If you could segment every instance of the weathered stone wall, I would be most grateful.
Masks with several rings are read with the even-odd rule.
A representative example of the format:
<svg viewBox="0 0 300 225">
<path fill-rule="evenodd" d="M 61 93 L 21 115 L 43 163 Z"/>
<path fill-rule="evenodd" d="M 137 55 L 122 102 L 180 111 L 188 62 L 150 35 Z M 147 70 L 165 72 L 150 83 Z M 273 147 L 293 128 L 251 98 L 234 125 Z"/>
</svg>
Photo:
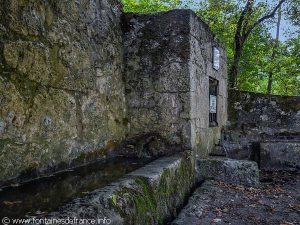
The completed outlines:
<svg viewBox="0 0 300 225">
<path fill-rule="evenodd" d="M 148 148 L 158 148 L 156 155 L 170 154 L 173 145 L 180 146 L 180 149 L 196 149 L 200 155 L 207 155 L 219 141 L 221 128 L 226 124 L 227 98 L 226 58 L 225 52 L 215 39 L 208 27 L 190 10 L 177 10 L 149 15 L 122 15 L 117 0 L 56 1 L 0 0 L 0 178 L 0 182 L 17 176 L 21 173 L 38 175 L 80 164 L 92 159 L 107 156 L 116 145 L 125 138 L 142 137 L 137 143 L 145 141 Z M 218 127 L 209 128 L 209 77 L 219 80 L 218 107 Z M 220 68 L 217 72 L 212 66 L 212 49 L 214 45 L 221 51 Z M 135 154 L 140 149 L 126 149 L 126 141 L 122 153 Z M 155 143 L 150 146 L 147 134 L 153 135 Z M 160 145 L 160 136 L 165 140 Z"/>
<path fill-rule="evenodd" d="M 271 169 L 291 169 L 289 168 L 296 169 L 294 168 L 300 169 L 300 140 L 296 141 L 275 141 L 277 142 L 267 141 L 260 144 L 260 164 L 262 168 Z"/>
<path fill-rule="evenodd" d="M 159 133 L 172 144 L 182 144 L 185 148 L 200 149 L 199 153 L 206 155 L 218 141 L 221 127 L 226 124 L 226 101 L 227 97 L 226 82 L 226 59 L 225 52 L 215 39 L 208 27 L 190 10 L 175 10 L 168 12 L 149 15 L 141 15 L 127 14 L 125 20 L 124 25 L 125 37 L 125 79 L 126 85 L 125 90 L 128 107 L 130 134 L 138 134 L 142 132 Z M 218 116 L 219 126 L 215 128 L 209 128 L 209 76 L 219 79 L 219 87 Z M 221 52 L 220 71 L 215 71 L 212 67 L 212 46 L 218 46 Z"/>
<path fill-rule="evenodd" d="M 48 166 L 56 166 L 62 162 L 68 164 L 73 159 L 86 152 L 99 149 L 98 155 L 105 155 L 110 148 L 125 136 L 125 127 L 123 123 L 125 108 L 124 88 L 122 80 L 123 58 L 122 33 L 120 23 L 120 10 L 114 0 L 54 1 L 0 0 L 0 180 L 11 178 L 17 175 L 22 171 L 34 168 L 44 168 Z"/>
<path fill-rule="evenodd" d="M 262 94 L 247 92 L 242 92 L 231 90 L 229 100 L 229 118 L 231 129 L 241 129 L 245 131 L 251 131 L 263 135 L 286 135 L 284 134 L 296 135 L 300 133 L 300 97 L 278 96 L 269 96 Z"/>
<path fill-rule="evenodd" d="M 230 124 L 226 132 L 224 144 L 228 155 L 233 158 L 256 160 L 259 163 L 261 168 L 300 168 L 296 161 L 299 157 L 300 129 L 300 97 L 284 96 L 269 96 L 262 94 L 231 90 L 229 93 L 229 118 Z"/>
<path fill-rule="evenodd" d="M 190 127 L 189 118 L 189 110 L 190 106 L 189 101 L 190 95 L 188 59 L 189 61 L 189 15 L 184 11 L 177 11 L 178 13 L 171 12 L 148 15 L 142 15 L 128 14 L 124 22 L 125 38 L 125 79 L 126 83 L 125 90 L 128 108 L 129 121 L 131 134 L 150 133 L 159 132 L 171 142 L 179 144 L 184 142 L 184 145 L 189 146 Z"/>
<path fill-rule="evenodd" d="M 189 63 L 190 79 L 190 100 L 191 104 L 190 108 L 191 130 L 191 138 L 192 148 L 199 149 L 200 156 L 204 156 L 215 151 L 215 145 L 219 143 L 221 136 L 221 131 L 227 124 L 227 64 L 226 51 L 214 37 L 214 35 L 206 24 L 199 19 L 193 12 L 190 18 L 190 59 Z M 209 127 L 209 78 L 215 78 L 218 82 L 217 105 L 217 118 L 218 126 L 213 127 Z M 220 66 L 219 70 L 215 70 L 213 67 L 213 47 L 217 47 L 220 52 Z"/>
</svg>

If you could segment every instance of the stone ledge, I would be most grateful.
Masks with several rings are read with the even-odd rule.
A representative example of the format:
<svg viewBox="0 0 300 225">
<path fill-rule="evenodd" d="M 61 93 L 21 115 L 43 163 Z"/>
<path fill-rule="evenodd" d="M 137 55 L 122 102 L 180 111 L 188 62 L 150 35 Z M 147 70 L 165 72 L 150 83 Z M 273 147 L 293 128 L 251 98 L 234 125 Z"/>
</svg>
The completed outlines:
<svg viewBox="0 0 300 225">
<path fill-rule="evenodd" d="M 260 143 L 260 150 L 261 168 L 270 170 L 275 169 L 300 169 L 300 142 L 294 141 L 275 141 L 277 142 L 267 141 L 269 142 L 264 142 Z"/>
<path fill-rule="evenodd" d="M 257 163 L 252 161 L 240 160 L 234 160 L 226 158 L 218 157 L 214 157 L 206 159 L 198 159 L 196 163 L 197 179 L 200 180 L 213 179 L 235 184 L 242 184 L 248 186 L 256 186 L 259 182 L 259 172 Z"/>
<path fill-rule="evenodd" d="M 172 220 L 176 216 L 179 209 L 183 207 L 184 202 L 187 198 L 189 193 L 195 182 L 194 175 L 194 166 L 191 159 L 187 159 L 180 156 L 174 156 L 170 157 L 163 157 L 135 171 L 130 173 L 121 179 L 103 188 L 96 190 L 81 198 L 76 199 L 61 207 L 58 211 L 50 213 L 45 217 L 50 218 L 66 218 L 70 217 L 94 219 L 107 217 L 113 221 L 110 224 L 116 225 L 127 224 L 162 224 Z"/>
</svg>

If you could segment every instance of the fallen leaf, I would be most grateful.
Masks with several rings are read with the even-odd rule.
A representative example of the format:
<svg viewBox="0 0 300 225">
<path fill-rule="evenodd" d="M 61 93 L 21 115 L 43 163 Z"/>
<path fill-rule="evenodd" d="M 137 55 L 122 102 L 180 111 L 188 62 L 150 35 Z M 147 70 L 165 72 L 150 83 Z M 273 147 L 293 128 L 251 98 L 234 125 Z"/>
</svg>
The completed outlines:
<svg viewBox="0 0 300 225">
<path fill-rule="evenodd" d="M 3 204 L 6 205 L 11 205 L 18 204 L 22 203 L 22 201 L 3 201 Z"/>
<path fill-rule="evenodd" d="M 266 204 L 262 201 L 264 200 L 258 200 L 258 203 L 263 205 Z"/>
<path fill-rule="evenodd" d="M 45 214 L 47 212 L 45 212 L 38 210 L 36 212 L 37 215 Z"/>
<path fill-rule="evenodd" d="M 222 219 L 218 218 L 216 218 L 211 221 L 214 223 L 218 223 L 222 221 Z"/>
</svg>

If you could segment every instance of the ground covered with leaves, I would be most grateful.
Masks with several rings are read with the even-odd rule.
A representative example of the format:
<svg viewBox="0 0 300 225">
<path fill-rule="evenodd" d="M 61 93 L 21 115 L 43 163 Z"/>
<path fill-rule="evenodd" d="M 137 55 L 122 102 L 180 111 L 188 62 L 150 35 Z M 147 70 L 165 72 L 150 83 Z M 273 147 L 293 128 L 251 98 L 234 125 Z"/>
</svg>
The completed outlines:
<svg viewBox="0 0 300 225">
<path fill-rule="evenodd" d="M 234 185 L 217 181 L 205 181 L 194 193 L 190 199 L 188 205 L 182 210 L 177 219 L 171 225 L 195 225 L 218 224 L 248 225 L 252 224 L 275 225 L 293 225 L 300 224 L 300 172 L 282 172 L 284 171 L 271 172 L 261 171 L 260 177 L 261 183 L 258 187 L 247 187 L 239 185 Z"/>
</svg>

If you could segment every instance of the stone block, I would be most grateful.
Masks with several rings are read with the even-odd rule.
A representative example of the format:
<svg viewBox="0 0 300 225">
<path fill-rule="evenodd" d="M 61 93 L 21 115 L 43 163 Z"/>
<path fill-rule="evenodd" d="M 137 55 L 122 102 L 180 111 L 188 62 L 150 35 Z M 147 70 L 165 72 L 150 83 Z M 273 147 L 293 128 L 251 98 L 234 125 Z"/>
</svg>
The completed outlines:
<svg viewBox="0 0 300 225">
<path fill-rule="evenodd" d="M 197 175 L 197 180 L 213 179 L 235 184 L 241 184 L 249 186 L 254 186 L 258 185 L 259 181 L 259 173 L 258 166 L 256 162 L 241 160 L 235 160 L 226 158 L 216 157 L 205 159 L 198 159 L 196 163 Z"/>
<path fill-rule="evenodd" d="M 266 169 L 300 169 L 300 142 L 284 141 L 275 141 L 273 142 L 264 142 L 260 143 L 260 164 L 261 168 Z"/>
</svg>

